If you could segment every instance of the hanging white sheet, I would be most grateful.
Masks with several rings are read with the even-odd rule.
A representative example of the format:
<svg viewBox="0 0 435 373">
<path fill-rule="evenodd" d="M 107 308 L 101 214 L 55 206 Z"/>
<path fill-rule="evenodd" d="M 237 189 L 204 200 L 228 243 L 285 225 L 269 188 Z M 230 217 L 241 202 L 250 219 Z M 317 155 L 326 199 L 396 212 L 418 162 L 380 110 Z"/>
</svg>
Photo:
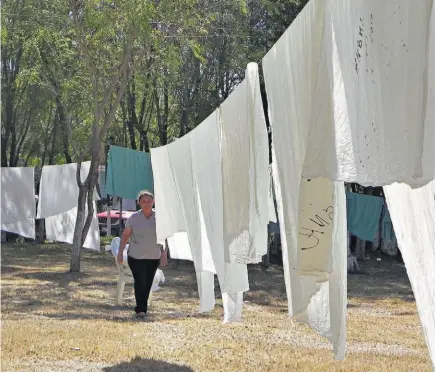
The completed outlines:
<svg viewBox="0 0 435 373">
<path fill-rule="evenodd" d="M 77 206 L 65 212 L 54 216 L 45 217 L 45 228 L 47 241 L 48 240 L 72 244 L 73 242 L 74 232 L 77 215 Z M 97 211 L 96 204 L 94 201 L 93 205 L 94 213 L 89 230 L 84 243 L 83 247 L 93 250 L 100 251 L 100 241 L 99 226 L 97 216 Z"/>
<path fill-rule="evenodd" d="M 190 141 L 188 135 L 166 146 L 150 150 L 155 184 L 157 220 L 156 225 L 158 239 L 160 243 L 167 239 L 172 259 L 183 259 L 192 260 L 196 271 L 200 303 L 199 312 L 209 312 L 215 307 L 214 287 L 214 277 L 215 269 L 207 239 L 199 218 L 200 213 L 198 204 L 196 187 L 193 180 L 190 150 Z"/>
<path fill-rule="evenodd" d="M 44 166 L 42 170 L 39 195 L 37 217 L 39 219 L 57 215 L 69 211 L 78 205 L 78 195 L 79 191 L 76 179 L 77 163 L 71 163 L 62 165 Z M 91 161 L 81 163 L 81 181 L 84 182 L 88 175 L 90 169 Z M 98 194 L 95 188 L 94 193 L 94 201 L 99 200 Z"/>
<path fill-rule="evenodd" d="M 427 82 L 426 86 L 427 90 L 427 96 L 424 103 L 425 109 L 425 118 L 423 138 L 424 139 L 423 156 L 423 169 L 429 179 L 435 180 L 435 148 L 434 144 L 435 134 L 435 4 L 432 4 L 430 19 L 428 42 L 428 52 L 427 75 Z M 433 169 L 432 174 L 429 170 Z M 435 357 L 434 360 L 434 367 L 435 365 Z"/>
<path fill-rule="evenodd" d="M 188 237 L 186 232 L 177 232 L 167 239 L 171 259 L 186 260 L 193 261 L 193 257 Z"/>
<path fill-rule="evenodd" d="M 333 270 L 332 255 L 332 246 L 333 224 L 334 208 L 333 204 L 334 190 L 334 182 L 322 178 L 318 179 L 303 180 L 300 193 L 299 212 L 299 232 L 298 239 L 299 267 L 302 274 L 317 275 L 324 278 L 325 274 L 329 273 Z"/>
<path fill-rule="evenodd" d="M 280 193 L 281 205 L 279 216 L 283 242 L 284 267 L 290 314 L 297 314 L 302 311 L 304 294 L 299 286 L 295 269 L 301 263 L 295 229 L 298 225 L 298 205 L 300 193 L 299 181 L 301 177 L 308 178 L 325 177 L 331 180 L 339 180 L 369 185 L 385 185 L 395 181 L 404 181 L 415 187 L 424 185 L 434 178 L 435 164 L 433 137 L 435 130 L 433 91 L 425 85 L 433 79 L 433 30 L 432 0 L 423 0 L 416 9 L 410 1 L 397 0 L 386 3 L 373 0 L 311 0 L 305 8 L 263 60 L 266 87 L 273 135 L 274 157 L 274 179 L 285 193 Z"/>
<path fill-rule="evenodd" d="M 215 266 L 213 262 L 204 224 L 201 225 L 201 216 L 202 214 L 197 187 L 194 178 L 192 167 L 191 147 L 190 134 L 187 134 L 167 146 L 170 164 L 178 194 L 184 222 L 184 229 L 187 233 L 192 253 L 196 271 L 202 272 L 203 271 L 215 273 Z"/>
<path fill-rule="evenodd" d="M 175 181 L 171 167 L 167 146 L 160 147 L 151 149 L 151 160 L 153 172 L 154 186 L 154 192 L 156 211 L 156 225 L 157 241 L 163 244 L 166 239 L 179 232 L 186 232 L 186 227 L 180 200 Z"/>
<path fill-rule="evenodd" d="M 332 56 L 332 60 L 328 62 L 332 97 L 335 104 L 333 114 L 335 135 L 335 149 L 329 161 L 334 161 L 339 154 L 343 155 L 338 164 L 337 174 L 333 179 L 353 181 L 366 185 L 384 185 L 396 181 L 403 181 L 415 186 L 427 182 L 433 178 L 434 162 L 430 168 L 423 169 L 423 159 L 425 128 L 425 108 L 428 60 L 427 56 L 429 20 L 432 0 L 422 0 L 416 8 L 414 3 L 402 0 L 393 1 L 386 3 L 373 0 L 339 1 L 327 0 L 326 18 L 330 22 L 324 22 L 327 29 L 325 44 L 328 50 L 325 56 Z"/>
<path fill-rule="evenodd" d="M 324 3 L 320 1 L 310 1 L 289 28 L 265 57 L 263 61 L 265 80 L 270 112 L 269 116 L 272 126 L 273 154 L 273 177 L 280 225 L 284 272 L 290 315 L 296 315 L 305 311 L 309 300 L 309 295 L 303 295 L 300 276 L 298 242 L 300 184 L 306 152 L 309 126 L 315 105 L 322 105 L 316 94 L 317 68 L 319 64 L 323 25 Z"/>
<path fill-rule="evenodd" d="M 222 187 L 223 205 L 225 259 L 227 262 L 254 263 L 261 261 L 261 257 L 267 253 L 268 195 L 268 138 L 260 90 L 258 64 L 249 63 L 245 73 L 245 78 L 220 106 Z"/>
<path fill-rule="evenodd" d="M 35 220 L 36 204 L 34 188 L 34 167 L 1 167 L 1 229 L 8 232 L 15 233 L 24 237 L 35 238 Z"/>
<path fill-rule="evenodd" d="M 435 266 L 435 180 L 420 189 L 411 189 L 408 185 L 395 183 L 384 187 L 385 196 L 399 247 L 405 264 L 414 294 L 426 341 L 433 364 L 435 370 L 435 274 L 434 270 Z"/>
<path fill-rule="evenodd" d="M 301 197 L 299 244 L 301 276 L 301 286 L 304 296 L 308 296 L 307 300 L 302 300 L 308 304 L 305 311 L 295 316 L 296 320 L 309 324 L 312 328 L 331 341 L 336 359 L 344 359 L 346 347 L 347 274 L 347 235 L 346 200 L 344 182 L 332 182 L 325 179 L 318 179 L 303 183 Z M 303 227 L 309 227 L 309 235 L 307 236 L 308 231 Z"/>
<path fill-rule="evenodd" d="M 192 161 L 194 179 L 198 189 L 200 203 L 203 214 L 205 228 L 210 246 L 212 256 L 220 286 L 224 303 L 224 322 L 235 321 L 239 320 L 241 316 L 241 309 L 243 302 L 243 294 L 238 294 L 249 290 L 247 264 L 225 263 L 223 229 L 223 207 L 220 138 L 219 111 L 215 111 L 202 123 L 190 133 Z"/>
</svg>

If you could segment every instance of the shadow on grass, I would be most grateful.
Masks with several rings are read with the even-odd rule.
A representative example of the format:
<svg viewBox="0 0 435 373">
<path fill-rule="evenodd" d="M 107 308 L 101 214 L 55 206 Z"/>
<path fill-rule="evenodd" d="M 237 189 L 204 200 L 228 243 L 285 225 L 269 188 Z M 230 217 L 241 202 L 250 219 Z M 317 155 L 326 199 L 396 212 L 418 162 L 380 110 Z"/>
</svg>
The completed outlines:
<svg viewBox="0 0 435 373">
<path fill-rule="evenodd" d="M 359 261 L 360 268 L 368 275 L 348 275 L 348 297 L 362 299 L 367 302 L 385 299 L 398 299 L 407 302 L 414 302 L 415 298 L 407 275 L 405 266 L 387 255 L 383 255 L 380 262 L 375 257 L 365 261 Z"/>
<path fill-rule="evenodd" d="M 194 372 L 191 368 L 185 365 L 174 364 L 159 360 L 136 357 L 128 362 L 124 362 L 114 365 L 110 367 L 103 368 L 103 371 L 110 372 Z"/>
</svg>

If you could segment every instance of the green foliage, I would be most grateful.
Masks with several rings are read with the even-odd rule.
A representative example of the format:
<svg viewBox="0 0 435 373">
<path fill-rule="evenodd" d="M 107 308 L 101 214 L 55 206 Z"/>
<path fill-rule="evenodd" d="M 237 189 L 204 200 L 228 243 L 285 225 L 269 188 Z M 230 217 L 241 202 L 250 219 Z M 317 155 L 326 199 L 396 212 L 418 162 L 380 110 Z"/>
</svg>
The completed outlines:
<svg viewBox="0 0 435 373">
<path fill-rule="evenodd" d="M 105 143 L 110 137 L 115 144 L 143 149 L 163 144 L 183 135 L 200 123 L 225 99 L 242 79 L 247 63 L 254 61 L 258 62 L 294 19 L 308 0 L 246 0 L 228 1 L 184 0 L 172 1 L 126 0 L 107 1 L 103 0 L 47 0 L 3 1 L 1 37 L 2 47 L 2 159 L 6 156 L 6 165 L 34 165 L 39 167 L 49 163 L 64 163 L 69 156 L 72 161 L 90 157 L 93 125 L 101 129 L 112 108 L 117 108 L 102 139 Z M 127 55 L 128 85 L 118 108 L 116 95 L 122 82 L 122 63 Z"/>
</svg>

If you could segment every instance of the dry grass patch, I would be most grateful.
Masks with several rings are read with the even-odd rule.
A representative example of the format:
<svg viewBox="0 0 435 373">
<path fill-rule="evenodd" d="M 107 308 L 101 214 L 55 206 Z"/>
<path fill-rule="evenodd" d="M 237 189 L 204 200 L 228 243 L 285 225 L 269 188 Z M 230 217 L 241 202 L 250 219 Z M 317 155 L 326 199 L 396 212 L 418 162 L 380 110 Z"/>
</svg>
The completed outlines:
<svg viewBox="0 0 435 373">
<path fill-rule="evenodd" d="M 2 370 L 23 371 L 33 370 L 64 371 L 287 371 L 430 371 L 431 366 L 411 290 L 404 267 L 390 260 L 370 261 L 363 264 L 370 275 L 349 276 L 348 343 L 348 355 L 344 362 L 334 361 L 329 343 L 304 325 L 294 323 L 287 317 L 285 292 L 282 268 L 275 266 L 264 269 L 254 266 L 249 270 L 251 290 L 245 295 L 244 322 L 222 326 L 221 319 L 223 311 L 218 286 L 216 286 L 217 306 L 211 314 L 197 315 L 198 299 L 195 275 L 192 264 L 183 262 L 165 270 L 166 283 L 153 297 L 150 316 L 146 322 L 137 322 L 132 318 L 133 296 L 131 284 L 127 286 L 124 306 L 113 306 L 116 283 L 116 270 L 111 253 L 84 252 L 83 269 L 81 274 L 68 273 L 69 253 L 67 245 L 5 245 L 2 249 L 2 280 Z"/>
</svg>

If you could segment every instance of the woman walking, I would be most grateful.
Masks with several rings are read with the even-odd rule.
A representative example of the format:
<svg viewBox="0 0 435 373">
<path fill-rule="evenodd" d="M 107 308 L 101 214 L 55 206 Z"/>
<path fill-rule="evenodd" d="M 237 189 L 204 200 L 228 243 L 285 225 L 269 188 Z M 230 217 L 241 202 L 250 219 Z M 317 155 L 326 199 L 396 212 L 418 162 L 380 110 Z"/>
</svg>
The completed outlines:
<svg viewBox="0 0 435 373">
<path fill-rule="evenodd" d="M 136 303 L 135 311 L 137 318 L 144 318 L 147 312 L 148 300 L 154 277 L 159 266 L 167 266 L 167 253 L 163 246 L 157 243 L 155 215 L 153 210 L 154 200 L 153 194 L 147 191 L 141 191 L 138 196 L 138 202 L 141 209 L 133 214 L 127 221 L 126 226 L 123 232 L 120 246 L 118 254 L 118 261 L 121 265 L 123 261 L 123 252 L 127 243 L 129 242 L 128 255 L 128 264 L 134 277 L 134 288 Z"/>
</svg>

